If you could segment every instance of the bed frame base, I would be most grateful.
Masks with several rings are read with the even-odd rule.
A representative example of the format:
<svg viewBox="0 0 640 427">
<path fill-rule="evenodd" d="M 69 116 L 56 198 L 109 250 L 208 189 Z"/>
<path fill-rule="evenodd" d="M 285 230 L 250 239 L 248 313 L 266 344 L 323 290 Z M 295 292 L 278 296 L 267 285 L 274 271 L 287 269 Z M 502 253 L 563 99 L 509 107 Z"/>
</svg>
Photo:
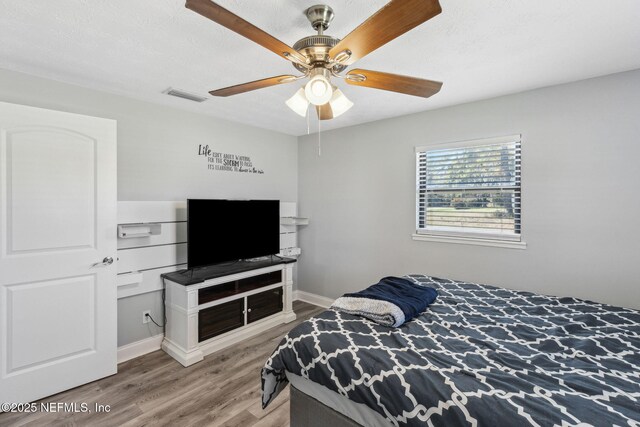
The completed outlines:
<svg viewBox="0 0 640 427">
<path fill-rule="evenodd" d="M 362 427 L 361 425 L 346 417 L 342 414 L 336 411 L 290 385 L 290 427 L 324 427 L 328 426 L 335 427 Z"/>
</svg>

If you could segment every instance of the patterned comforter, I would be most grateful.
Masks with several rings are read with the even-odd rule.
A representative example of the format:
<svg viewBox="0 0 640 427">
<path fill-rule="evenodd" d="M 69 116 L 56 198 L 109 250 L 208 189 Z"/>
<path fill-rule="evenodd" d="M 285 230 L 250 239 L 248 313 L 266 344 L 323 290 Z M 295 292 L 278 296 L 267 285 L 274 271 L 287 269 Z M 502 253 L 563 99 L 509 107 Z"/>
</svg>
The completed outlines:
<svg viewBox="0 0 640 427">
<path fill-rule="evenodd" d="M 263 406 L 267 405 L 288 383 L 284 372 L 288 371 L 320 384 L 356 402 L 364 404 L 388 419 L 392 425 L 427 425 L 549 426 L 553 425 L 640 426 L 640 311 L 569 298 L 559 298 L 503 289 L 490 286 L 421 276 L 408 276 L 417 282 L 436 288 L 439 294 L 437 301 L 417 318 L 399 328 L 387 328 L 358 317 L 330 310 L 297 326 L 285 336 L 262 369 Z"/>
</svg>

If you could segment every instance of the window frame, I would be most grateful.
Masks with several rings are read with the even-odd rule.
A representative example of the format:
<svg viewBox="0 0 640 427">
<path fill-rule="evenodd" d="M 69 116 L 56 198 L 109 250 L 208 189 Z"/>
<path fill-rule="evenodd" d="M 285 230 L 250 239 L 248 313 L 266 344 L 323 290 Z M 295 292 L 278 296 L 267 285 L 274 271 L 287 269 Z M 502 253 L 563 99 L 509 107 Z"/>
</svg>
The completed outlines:
<svg viewBox="0 0 640 427">
<path fill-rule="evenodd" d="M 459 141 L 429 144 L 415 147 L 415 190 L 416 194 L 415 205 L 415 232 L 412 236 L 413 240 L 449 243 L 467 244 L 518 249 L 526 249 L 526 244 L 523 240 L 522 174 L 522 167 L 520 171 L 520 184 L 517 188 L 520 195 L 520 212 L 519 216 L 520 234 L 497 234 L 459 230 L 429 230 L 425 228 L 418 228 L 420 212 L 420 162 L 419 153 L 438 150 L 464 148 L 511 143 L 520 143 L 520 165 L 522 165 L 522 134 L 514 134 L 505 136 Z M 506 186 L 497 188 L 506 188 L 512 186 Z"/>
</svg>

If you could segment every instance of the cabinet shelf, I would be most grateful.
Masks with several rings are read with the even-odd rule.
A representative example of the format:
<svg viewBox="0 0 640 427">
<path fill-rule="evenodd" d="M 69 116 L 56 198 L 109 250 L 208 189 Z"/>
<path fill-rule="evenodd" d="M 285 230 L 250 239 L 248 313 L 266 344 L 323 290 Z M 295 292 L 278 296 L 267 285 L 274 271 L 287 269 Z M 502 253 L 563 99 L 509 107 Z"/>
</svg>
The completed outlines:
<svg viewBox="0 0 640 427">
<path fill-rule="evenodd" d="M 307 225 L 309 224 L 309 220 L 308 218 L 300 217 L 281 217 L 280 220 L 280 224 L 283 225 L 294 225 L 296 226 Z"/>
<path fill-rule="evenodd" d="M 247 292 L 267 286 L 278 283 L 282 281 L 282 270 L 272 272 L 233 281 L 199 289 L 198 294 L 198 301 L 200 305 L 213 301 L 235 295 Z"/>
</svg>

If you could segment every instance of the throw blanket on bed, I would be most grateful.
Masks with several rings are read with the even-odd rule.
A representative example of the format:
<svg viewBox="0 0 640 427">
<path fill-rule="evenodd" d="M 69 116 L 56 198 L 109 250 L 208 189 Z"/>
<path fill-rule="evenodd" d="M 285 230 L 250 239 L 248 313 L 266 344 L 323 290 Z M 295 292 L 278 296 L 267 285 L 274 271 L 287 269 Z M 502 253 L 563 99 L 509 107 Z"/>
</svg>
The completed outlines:
<svg viewBox="0 0 640 427">
<path fill-rule="evenodd" d="M 420 285 L 408 279 L 395 277 L 385 277 L 376 284 L 356 293 L 348 293 L 338 299 L 332 304 L 331 308 L 355 315 L 361 316 L 387 327 L 397 327 L 414 318 L 425 310 L 437 298 L 437 291 L 430 287 Z"/>
<path fill-rule="evenodd" d="M 425 313 L 398 328 L 386 328 L 365 319 L 339 311 L 329 310 L 297 326 L 284 337 L 262 369 L 263 405 L 267 405 L 287 383 L 285 370 L 320 384 L 355 402 L 364 404 L 388 419 L 392 425 L 425 426 L 543 426 L 584 424 L 598 426 L 640 426 L 640 311 L 569 298 L 551 297 L 475 284 L 413 275 L 412 280 L 439 290 L 438 298 Z"/>
</svg>

